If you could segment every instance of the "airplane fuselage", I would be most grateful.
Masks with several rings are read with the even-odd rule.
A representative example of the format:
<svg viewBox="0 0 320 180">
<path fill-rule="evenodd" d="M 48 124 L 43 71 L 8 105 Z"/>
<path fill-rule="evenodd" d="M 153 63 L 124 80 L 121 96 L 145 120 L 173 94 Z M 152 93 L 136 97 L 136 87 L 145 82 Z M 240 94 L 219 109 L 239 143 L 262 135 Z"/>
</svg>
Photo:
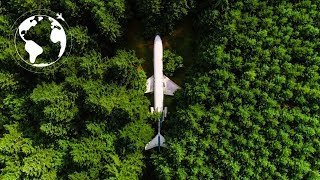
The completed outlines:
<svg viewBox="0 0 320 180">
<path fill-rule="evenodd" d="M 153 58 L 154 64 L 154 110 L 157 112 L 162 112 L 163 110 L 164 91 L 163 78 L 163 48 L 161 38 L 158 36 L 156 36 L 154 43 L 154 60 Z"/>
</svg>

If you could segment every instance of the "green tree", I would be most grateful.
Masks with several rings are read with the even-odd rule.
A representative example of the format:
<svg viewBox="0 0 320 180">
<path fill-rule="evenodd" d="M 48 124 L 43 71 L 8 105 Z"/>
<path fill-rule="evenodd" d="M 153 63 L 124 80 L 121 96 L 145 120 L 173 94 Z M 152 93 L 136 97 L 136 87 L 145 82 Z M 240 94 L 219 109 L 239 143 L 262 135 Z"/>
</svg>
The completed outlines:
<svg viewBox="0 0 320 180">
<path fill-rule="evenodd" d="M 171 76 L 173 76 L 174 72 L 179 68 L 183 66 L 183 58 L 180 56 L 173 53 L 169 50 L 164 50 L 163 57 L 164 70 L 164 74 Z"/>
<path fill-rule="evenodd" d="M 0 29 L 0 93 L 0 179 L 103 179 L 107 178 L 122 179 L 126 178 L 138 179 L 145 168 L 144 159 L 144 146 L 153 135 L 153 130 L 146 120 L 150 119 L 148 107 L 150 103 L 144 95 L 146 75 L 141 69 L 142 59 L 137 58 L 134 51 L 119 50 L 113 53 L 111 48 L 104 52 L 107 43 L 110 46 L 117 46 L 113 43 L 122 35 L 122 26 L 127 16 L 126 2 L 121 0 L 109 1 L 82 1 L 76 2 L 66 1 L 54 2 L 20 1 L 11 0 L 1 3 Z M 25 70 L 15 63 L 11 55 L 15 53 L 14 47 L 8 45 L 11 28 L 10 24 L 14 22 L 19 13 L 27 11 L 39 6 L 62 12 L 70 26 L 67 34 L 73 37 L 73 50 L 69 57 L 63 56 L 64 63 L 54 71 L 40 74 L 30 72 Z M 45 25 L 33 29 L 34 34 L 46 32 Z M 39 35 L 39 39 L 46 37 Z"/>
<path fill-rule="evenodd" d="M 136 2 L 135 6 L 139 15 L 142 20 L 143 26 L 145 30 L 144 34 L 149 37 L 153 37 L 156 34 L 164 34 L 170 32 L 172 32 L 177 23 L 181 20 L 192 11 L 193 8 L 195 8 L 195 4 L 194 0 L 169 1 L 159 0 L 140 0 Z"/>
<path fill-rule="evenodd" d="M 315 177 L 319 176 L 319 133 L 319 115 L 317 101 L 319 92 L 318 53 L 319 38 L 315 37 L 319 24 L 317 20 L 319 9 L 316 2 L 312 1 L 288 2 L 277 3 L 273 2 L 251 0 L 247 1 L 229 2 L 225 5 L 205 7 L 197 17 L 198 49 L 197 61 L 190 70 L 182 91 L 178 92 L 176 99 L 178 107 L 176 111 L 167 122 L 170 124 L 168 144 L 171 147 L 160 155 L 155 155 L 154 163 L 160 176 L 167 179 L 219 179 L 223 178 L 276 179 L 299 179 Z"/>
</svg>

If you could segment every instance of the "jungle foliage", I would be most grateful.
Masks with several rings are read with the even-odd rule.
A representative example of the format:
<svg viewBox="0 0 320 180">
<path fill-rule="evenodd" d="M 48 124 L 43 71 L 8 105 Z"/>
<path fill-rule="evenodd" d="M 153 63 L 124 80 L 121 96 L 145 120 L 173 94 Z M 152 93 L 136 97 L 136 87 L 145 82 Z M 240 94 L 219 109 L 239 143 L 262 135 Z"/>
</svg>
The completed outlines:
<svg viewBox="0 0 320 180">
<path fill-rule="evenodd" d="M 165 179 L 222 179 L 226 178 L 237 179 L 320 179 L 320 127 L 319 118 L 320 82 L 319 69 L 320 61 L 319 52 L 320 48 L 319 29 L 320 6 L 319 1 L 301 1 L 294 3 L 283 1 L 279 2 L 250 0 L 230 2 L 218 5 L 214 3 L 199 14 L 196 23 L 199 39 L 196 61 L 190 71 L 182 91 L 177 94 L 177 110 L 167 122 L 170 135 L 170 148 L 155 159 L 159 174 Z"/>
<path fill-rule="evenodd" d="M 146 74 L 139 69 L 144 60 L 137 58 L 133 51 L 120 48 L 108 56 L 101 55 L 102 47 L 115 42 L 123 33 L 122 23 L 126 21 L 126 2 L 121 0 L 109 1 L 89 0 L 76 2 L 70 1 L 62 1 L 58 3 L 47 1 L 12 1 L 1 2 L 0 29 L 0 61 L 1 65 L 0 72 L 0 98 L 1 102 L 0 125 L 0 179 L 106 179 L 138 179 L 145 168 L 143 150 L 145 145 L 153 135 L 153 130 L 148 122 L 150 101 L 144 95 Z M 55 71 L 37 74 L 28 71 L 22 68 L 14 62 L 11 55 L 14 50 L 8 44 L 11 25 L 19 15 L 19 14 L 36 8 L 60 9 L 70 26 L 68 33 L 73 36 L 73 50 L 69 57 L 65 57 L 65 63 Z M 46 39 L 47 34 L 37 40 Z M 98 39 L 104 39 L 103 43 Z"/>
<path fill-rule="evenodd" d="M 138 15 L 142 20 L 143 26 L 145 29 L 144 35 L 148 37 L 152 37 L 156 34 L 163 34 L 172 32 L 175 26 L 181 20 L 193 10 L 195 6 L 195 0 L 180 0 L 176 1 L 158 0 L 137 0 L 137 2 L 134 6 L 136 10 Z"/>
<path fill-rule="evenodd" d="M 0 179 L 156 179 L 320 179 L 320 115 L 319 111 L 320 93 L 320 54 L 320 3 L 316 0 L 288 1 L 260 1 L 256 0 L 234 1 L 225 0 L 209 1 L 184 0 L 178 1 L 154 0 L 88 0 L 70 1 L 9 0 L 0 2 Z M 196 53 L 193 58 L 192 66 L 188 68 L 181 90 L 177 91 L 162 130 L 168 146 L 159 153 L 155 149 L 145 153 L 144 146 L 156 133 L 154 129 L 157 115 L 151 115 L 149 111 L 150 101 L 144 94 L 147 76 L 141 66 L 145 60 L 138 58 L 134 51 L 125 48 L 128 22 L 138 19 L 141 23 L 145 39 L 153 39 L 155 34 L 168 37 L 185 18 L 193 22 L 195 31 L 193 47 Z M 33 9 L 50 9 L 56 12 L 62 12 L 69 25 L 68 34 L 73 36 L 73 52 L 64 58 L 64 63 L 53 72 L 33 73 L 22 68 L 12 59 L 15 49 L 9 46 L 11 26 L 20 15 Z M 165 46 L 164 57 L 164 71 L 169 75 L 175 75 L 175 70 L 182 65 L 184 57 L 178 56 L 170 46 Z"/>
<path fill-rule="evenodd" d="M 180 68 L 183 67 L 183 58 L 180 56 L 174 53 L 169 50 L 164 50 L 163 53 L 163 70 L 164 74 L 171 76 L 173 76 L 176 71 Z"/>
</svg>

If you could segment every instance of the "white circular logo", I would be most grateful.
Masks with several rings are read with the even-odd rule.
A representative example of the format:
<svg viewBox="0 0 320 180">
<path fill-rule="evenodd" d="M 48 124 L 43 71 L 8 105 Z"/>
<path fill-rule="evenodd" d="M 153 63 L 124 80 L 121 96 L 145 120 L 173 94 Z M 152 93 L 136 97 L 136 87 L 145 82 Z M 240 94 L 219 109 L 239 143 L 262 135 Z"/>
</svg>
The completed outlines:
<svg viewBox="0 0 320 180">
<path fill-rule="evenodd" d="M 63 55 L 70 53 L 71 45 L 71 37 L 68 37 L 68 25 L 63 17 L 61 13 L 55 13 L 49 10 L 35 10 L 30 12 L 26 13 L 18 18 L 15 22 L 12 31 L 14 40 L 13 44 L 15 48 L 14 58 L 17 62 L 20 65 L 26 69 L 35 72 L 43 72 L 49 70 L 53 70 L 59 64 L 61 64 L 60 60 Z M 66 53 L 67 48 L 70 50 Z"/>
</svg>

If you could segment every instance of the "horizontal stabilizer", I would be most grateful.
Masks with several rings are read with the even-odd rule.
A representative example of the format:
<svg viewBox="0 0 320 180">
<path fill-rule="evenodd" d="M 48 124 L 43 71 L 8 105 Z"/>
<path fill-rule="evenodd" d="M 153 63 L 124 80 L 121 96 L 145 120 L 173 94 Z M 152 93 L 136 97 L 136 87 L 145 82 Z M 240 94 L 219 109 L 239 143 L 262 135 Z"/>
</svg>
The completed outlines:
<svg viewBox="0 0 320 180">
<path fill-rule="evenodd" d="M 165 95 L 169 95 L 173 96 L 175 91 L 178 89 L 180 89 L 180 87 L 167 77 L 164 74 L 163 80 L 164 78 L 164 93 Z"/>
<path fill-rule="evenodd" d="M 146 86 L 147 86 L 147 88 L 145 92 L 145 93 L 149 93 L 154 91 L 154 76 L 150 76 L 152 77 L 148 78 Z"/>
<path fill-rule="evenodd" d="M 158 146 L 166 147 L 164 143 L 165 141 L 164 137 L 159 133 L 145 146 L 145 150 L 147 150 L 151 149 L 155 147 L 160 147 Z"/>
</svg>

